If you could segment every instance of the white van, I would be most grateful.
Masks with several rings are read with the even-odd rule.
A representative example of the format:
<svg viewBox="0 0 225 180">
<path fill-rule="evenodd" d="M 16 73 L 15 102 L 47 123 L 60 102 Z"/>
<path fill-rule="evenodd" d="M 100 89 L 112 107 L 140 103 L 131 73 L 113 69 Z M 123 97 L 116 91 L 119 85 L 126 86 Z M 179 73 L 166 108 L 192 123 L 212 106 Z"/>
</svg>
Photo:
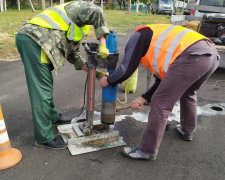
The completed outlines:
<svg viewBox="0 0 225 180">
<path fill-rule="evenodd" d="M 197 0 L 196 5 L 201 5 L 210 6 L 221 7 L 225 7 L 225 1 L 223 0 Z M 194 15 L 194 16 L 199 17 L 201 17 L 205 14 L 211 13 L 215 13 L 216 12 L 203 11 L 195 10 Z"/>
<path fill-rule="evenodd" d="M 171 15 L 173 11 L 173 0 L 154 0 L 151 7 L 151 13 L 154 14 L 154 13 L 159 14 L 167 14 Z"/>
</svg>

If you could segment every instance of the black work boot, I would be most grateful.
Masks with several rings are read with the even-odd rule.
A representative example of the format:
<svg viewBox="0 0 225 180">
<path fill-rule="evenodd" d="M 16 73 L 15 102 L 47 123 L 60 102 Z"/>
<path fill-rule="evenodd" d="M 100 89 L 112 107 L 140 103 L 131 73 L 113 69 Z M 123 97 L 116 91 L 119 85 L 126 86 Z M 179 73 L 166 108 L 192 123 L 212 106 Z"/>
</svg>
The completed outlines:
<svg viewBox="0 0 225 180">
<path fill-rule="evenodd" d="M 59 114 L 59 118 L 58 119 L 54 124 L 54 125 L 61 124 L 66 124 L 71 122 L 72 118 L 68 117 L 65 117 L 61 114 Z"/>
<path fill-rule="evenodd" d="M 181 135 L 182 135 L 183 139 L 186 141 L 192 141 L 193 137 L 192 133 L 186 133 L 182 131 L 181 126 L 177 126 L 176 129 L 177 132 Z"/>
<path fill-rule="evenodd" d="M 55 137 L 54 139 L 46 143 L 41 144 L 43 143 L 36 143 L 35 141 L 35 145 L 39 147 L 42 147 L 52 149 L 65 149 L 67 147 L 67 143 L 65 143 L 65 142 L 61 140 L 57 140 Z"/>
</svg>

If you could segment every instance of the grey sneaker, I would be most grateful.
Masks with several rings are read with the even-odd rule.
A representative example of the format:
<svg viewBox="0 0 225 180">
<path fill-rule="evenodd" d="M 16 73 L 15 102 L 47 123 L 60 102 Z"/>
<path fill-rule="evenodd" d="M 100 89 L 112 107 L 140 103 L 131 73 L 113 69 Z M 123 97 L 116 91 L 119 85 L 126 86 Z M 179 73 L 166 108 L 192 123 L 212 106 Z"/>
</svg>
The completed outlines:
<svg viewBox="0 0 225 180">
<path fill-rule="evenodd" d="M 156 155 L 153 155 L 145 153 L 141 150 L 140 149 L 139 147 L 134 148 L 128 147 L 124 147 L 122 151 L 123 155 L 132 159 L 145 160 L 154 160 L 156 159 Z"/>
<path fill-rule="evenodd" d="M 177 132 L 181 135 L 182 135 L 183 139 L 186 141 L 192 141 L 193 137 L 192 133 L 186 133 L 181 130 L 181 126 L 177 126 L 176 129 Z"/>
</svg>

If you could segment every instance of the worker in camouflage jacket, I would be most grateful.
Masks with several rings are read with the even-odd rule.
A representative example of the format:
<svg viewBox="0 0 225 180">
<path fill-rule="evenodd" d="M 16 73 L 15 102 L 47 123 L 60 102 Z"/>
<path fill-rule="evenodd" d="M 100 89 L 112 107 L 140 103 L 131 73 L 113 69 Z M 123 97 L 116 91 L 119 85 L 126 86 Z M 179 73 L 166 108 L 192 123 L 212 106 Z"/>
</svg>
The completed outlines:
<svg viewBox="0 0 225 180">
<path fill-rule="evenodd" d="M 74 65 L 76 70 L 83 70 L 87 72 L 88 70 L 85 64 L 86 63 L 79 51 L 81 41 L 88 33 L 90 25 L 93 25 L 96 37 L 99 41 L 99 55 L 105 59 L 109 53 L 106 47 L 106 38 L 109 34 L 109 30 L 106 23 L 106 18 L 100 7 L 90 3 L 82 1 L 72 1 L 70 2 L 49 8 L 34 17 L 23 26 L 19 31 L 16 37 L 16 44 L 24 65 L 25 72 L 31 103 L 34 128 L 35 145 L 55 149 L 63 149 L 67 147 L 67 144 L 62 141 L 55 138 L 52 129 L 52 124 L 58 124 L 67 123 L 72 119 L 64 117 L 57 112 L 53 102 L 53 82 L 52 71 L 54 68 L 56 75 L 67 60 Z"/>
</svg>

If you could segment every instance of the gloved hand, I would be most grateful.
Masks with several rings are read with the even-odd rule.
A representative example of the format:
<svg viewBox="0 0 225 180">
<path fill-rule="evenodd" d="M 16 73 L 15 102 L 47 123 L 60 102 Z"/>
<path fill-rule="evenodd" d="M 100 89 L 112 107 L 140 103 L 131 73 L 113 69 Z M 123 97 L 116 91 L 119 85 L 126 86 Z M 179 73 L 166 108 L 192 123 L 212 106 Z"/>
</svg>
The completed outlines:
<svg viewBox="0 0 225 180">
<path fill-rule="evenodd" d="M 96 73 L 96 77 L 98 80 L 102 78 L 100 77 L 107 76 L 110 74 L 107 72 L 105 72 L 97 70 Z"/>
<path fill-rule="evenodd" d="M 106 59 L 107 58 L 109 54 L 109 50 L 107 49 L 105 44 L 100 44 L 99 47 L 99 51 L 98 55 L 103 58 Z"/>
</svg>

